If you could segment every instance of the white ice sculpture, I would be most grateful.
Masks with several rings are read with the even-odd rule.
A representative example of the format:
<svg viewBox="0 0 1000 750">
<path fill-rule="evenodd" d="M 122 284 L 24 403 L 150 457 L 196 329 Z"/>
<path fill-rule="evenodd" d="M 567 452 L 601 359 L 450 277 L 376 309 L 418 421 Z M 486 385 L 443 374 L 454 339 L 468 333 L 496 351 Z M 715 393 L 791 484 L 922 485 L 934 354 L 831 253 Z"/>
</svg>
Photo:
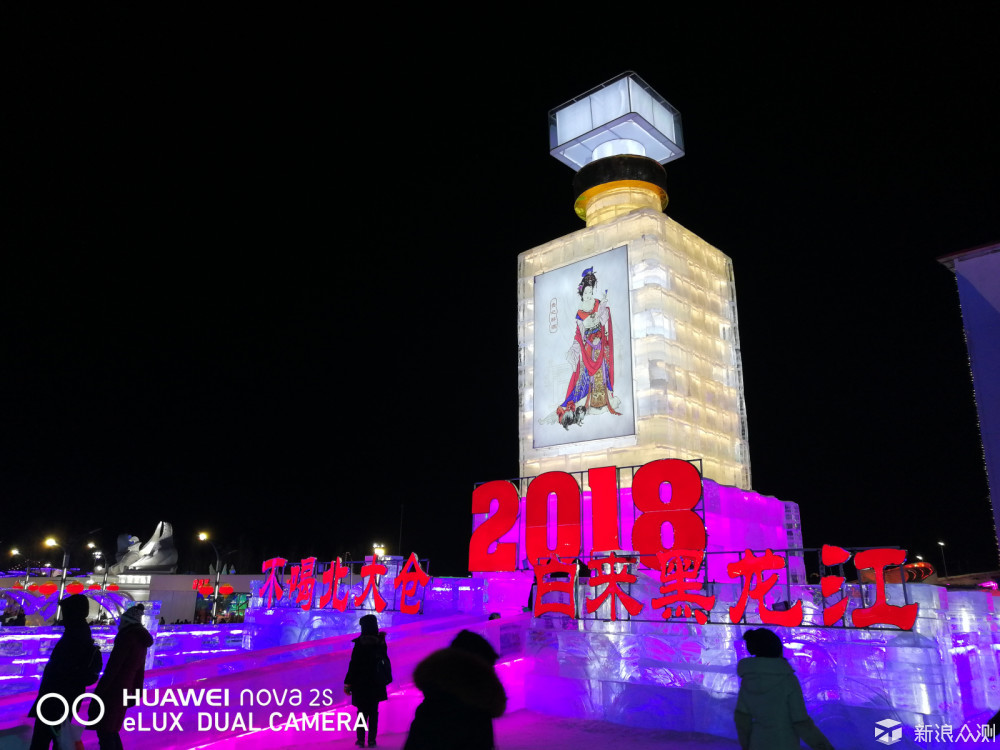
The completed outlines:
<svg viewBox="0 0 1000 750">
<path fill-rule="evenodd" d="M 113 575 L 119 575 L 128 571 L 163 572 L 168 572 L 172 573 L 176 571 L 178 556 L 174 545 L 172 525 L 167 522 L 159 522 L 153 535 L 145 544 L 141 545 L 137 542 L 129 546 L 128 550 L 120 560 L 109 568 L 109 573 Z"/>
</svg>

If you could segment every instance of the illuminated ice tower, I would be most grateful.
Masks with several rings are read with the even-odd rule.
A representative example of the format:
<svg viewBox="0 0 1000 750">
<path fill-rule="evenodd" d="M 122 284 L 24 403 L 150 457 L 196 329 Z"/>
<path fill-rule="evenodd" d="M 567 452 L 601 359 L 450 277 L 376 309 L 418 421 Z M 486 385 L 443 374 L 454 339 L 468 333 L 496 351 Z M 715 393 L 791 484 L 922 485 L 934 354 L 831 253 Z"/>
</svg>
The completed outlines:
<svg viewBox="0 0 1000 750">
<path fill-rule="evenodd" d="M 679 113 L 638 76 L 629 71 L 550 112 L 551 154 L 578 172 L 574 181 L 577 212 L 587 227 L 518 255 L 519 302 L 520 475 L 534 476 L 550 470 L 578 471 L 593 467 L 640 465 L 659 458 L 702 459 L 703 475 L 719 483 L 749 489 L 751 477 L 732 264 L 726 255 L 662 213 L 667 203 L 665 163 L 684 155 Z"/>
</svg>

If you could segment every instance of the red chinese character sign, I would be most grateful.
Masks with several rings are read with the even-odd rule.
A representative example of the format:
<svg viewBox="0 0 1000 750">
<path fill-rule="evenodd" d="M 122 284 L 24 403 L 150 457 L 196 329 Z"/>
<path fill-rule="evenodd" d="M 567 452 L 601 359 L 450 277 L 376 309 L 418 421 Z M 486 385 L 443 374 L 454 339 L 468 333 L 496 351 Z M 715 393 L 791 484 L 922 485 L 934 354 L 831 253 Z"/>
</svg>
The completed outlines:
<svg viewBox="0 0 1000 750">
<path fill-rule="evenodd" d="M 312 608 L 314 592 L 316 581 L 314 576 L 316 557 L 301 559 L 300 565 L 293 565 L 291 571 L 291 580 L 289 584 L 289 596 L 295 595 L 295 603 L 301 603 L 301 607 L 305 612 Z"/>
<path fill-rule="evenodd" d="M 696 579 L 704 556 L 704 550 L 673 549 L 657 553 L 660 566 L 660 580 L 664 585 L 658 591 L 666 596 L 654 598 L 651 602 L 653 609 L 662 609 L 663 618 L 668 619 L 675 616 L 689 618 L 693 616 L 699 624 L 705 624 L 708 620 L 708 614 L 715 605 L 715 597 L 693 593 L 702 590 L 703 584 Z"/>
<path fill-rule="evenodd" d="M 870 607 L 855 609 L 851 614 L 852 623 L 857 627 L 865 628 L 874 625 L 893 625 L 903 630 L 910 630 L 914 626 L 918 611 L 918 604 L 892 605 L 888 604 L 885 586 L 885 569 L 890 566 L 900 566 L 905 562 L 906 550 L 894 549 L 869 549 L 855 554 L 854 564 L 858 570 L 873 569 L 875 574 L 875 601 Z M 824 565 L 842 564 L 851 556 L 848 551 L 838 547 L 823 546 L 822 555 Z M 820 581 L 824 598 L 838 591 L 844 580 L 841 576 L 826 576 Z M 824 611 L 824 624 L 829 625 L 842 617 L 847 605 L 847 599 L 843 599 L 834 606 Z M 831 609 L 837 615 L 828 619 Z"/>
<path fill-rule="evenodd" d="M 842 576 L 834 576 L 828 575 L 821 578 L 821 594 L 824 600 L 824 626 L 830 626 L 842 619 L 846 610 L 849 601 L 845 596 L 832 605 L 826 605 L 825 600 L 841 590 L 846 578 Z M 821 562 L 823 566 L 840 566 L 850 558 L 850 552 L 841 548 L 828 545 L 824 545 L 821 551 Z"/>
<path fill-rule="evenodd" d="M 547 472 L 532 480 L 522 501 L 513 483 L 499 480 L 481 485 L 473 491 L 472 508 L 475 521 L 469 548 L 470 572 L 516 572 L 522 559 L 535 571 L 534 613 L 578 617 L 577 599 L 584 598 L 586 615 L 602 612 L 613 621 L 626 612 L 633 617 L 641 613 L 646 603 L 622 587 L 640 582 L 639 575 L 658 578 L 660 596 L 649 597 L 650 610 L 659 610 L 663 619 L 686 618 L 707 625 L 717 598 L 704 592 L 706 576 L 706 527 L 699 506 L 703 492 L 701 476 L 693 464 L 668 458 L 647 464 L 636 470 L 631 485 L 631 502 L 636 514 L 631 527 L 621 519 L 624 499 L 618 486 L 619 470 L 612 466 L 589 469 L 585 474 L 590 494 L 589 511 L 576 476 L 562 472 Z M 793 627 L 802 626 L 804 614 L 801 598 L 781 608 L 775 602 L 775 583 L 788 574 L 785 557 L 769 548 L 759 555 L 748 549 L 736 561 L 714 571 L 712 581 L 742 579 L 740 595 L 729 607 L 729 623 L 743 622 L 752 599 L 763 624 Z M 886 577 L 905 561 L 904 550 L 872 549 L 857 553 L 854 565 L 875 583 L 875 603 L 850 613 L 854 627 L 888 625 L 908 630 L 914 626 L 918 605 L 890 606 L 886 594 Z M 825 576 L 821 581 L 825 627 L 844 622 L 848 604 L 846 597 L 830 601 L 845 584 L 844 576 Z M 852 556 L 845 549 L 824 546 L 821 560 L 824 566 L 842 565 Z M 577 559 L 589 560 L 596 574 L 586 581 L 579 579 Z"/>
<path fill-rule="evenodd" d="M 361 569 L 361 576 L 366 580 L 365 587 L 362 593 L 355 598 L 355 606 L 360 608 L 371 594 L 373 601 L 373 606 L 377 612 L 382 612 L 387 606 L 386 602 L 380 594 L 378 587 L 378 578 L 384 575 L 388 572 L 386 566 L 379 563 L 377 556 L 373 555 L 370 563 L 366 563 Z"/>
<path fill-rule="evenodd" d="M 578 571 L 577 563 L 562 563 L 556 556 L 550 559 L 538 560 L 534 567 L 536 579 L 536 588 L 533 613 L 536 617 L 546 613 L 558 613 L 572 618 L 576 616 L 576 582 Z"/>
<path fill-rule="evenodd" d="M 768 576 L 765 572 L 785 569 L 785 559 L 768 549 L 763 556 L 757 557 L 749 548 L 740 560 L 727 566 L 730 577 L 743 577 L 742 592 L 736 605 L 729 608 L 730 620 L 735 624 L 740 622 L 743 618 L 749 598 L 755 599 L 758 604 L 758 612 L 762 623 L 782 626 L 795 627 L 801 625 L 803 617 L 802 604 L 799 600 L 786 611 L 777 612 L 766 607 L 764 598 L 778 580 L 777 574 Z"/>
<path fill-rule="evenodd" d="M 635 557 L 619 557 L 613 552 L 609 558 L 590 561 L 589 567 L 593 570 L 588 582 L 591 587 L 605 586 L 604 590 L 594 599 L 587 598 L 586 609 L 589 614 L 596 611 L 610 598 L 610 620 L 617 621 L 617 605 L 619 601 L 629 614 L 635 618 L 642 610 L 644 605 L 623 591 L 620 584 L 635 584 L 638 577 L 629 571 L 629 566 L 636 563 Z M 606 567 L 608 572 L 603 572 Z"/>
<path fill-rule="evenodd" d="M 419 587 L 426 587 L 430 579 L 428 575 L 421 568 L 415 553 L 411 553 L 406 563 L 395 579 L 394 586 L 397 590 L 402 587 L 400 602 L 400 611 L 410 614 L 416 614 L 420 613 L 421 601 L 415 601 Z"/>
<path fill-rule="evenodd" d="M 285 558 L 273 558 L 264 562 L 262 566 L 262 572 L 267 574 L 267 578 L 258 593 L 258 595 L 266 600 L 268 609 L 274 606 L 275 601 L 280 601 L 283 595 L 283 591 L 278 580 L 277 576 L 287 562 Z"/>
<path fill-rule="evenodd" d="M 371 608 L 380 613 L 389 607 L 380 590 L 381 581 L 388 576 L 395 589 L 401 589 L 399 611 L 406 614 L 417 614 L 421 611 L 423 594 L 431 579 L 421 566 L 415 553 L 411 553 L 405 564 L 399 565 L 400 558 L 380 558 L 373 556 L 360 569 L 361 582 L 352 591 L 350 566 L 345 564 L 339 557 L 325 565 L 318 564 L 315 557 L 305 558 L 292 566 L 288 580 L 284 582 L 283 573 L 288 561 L 284 558 L 274 558 L 263 562 L 262 571 L 267 576 L 257 593 L 267 608 L 299 606 L 303 611 L 310 611 L 314 605 L 317 588 L 321 591 L 318 604 L 320 609 L 332 608 L 345 613 L 349 608 Z M 385 560 L 396 564 L 391 574 Z"/>
<path fill-rule="evenodd" d="M 350 570 L 342 565 L 342 560 L 338 556 L 322 574 L 322 581 L 326 589 L 320 600 L 320 608 L 324 608 L 332 603 L 332 607 L 342 612 L 346 610 L 349 596 L 346 592 L 342 597 L 338 595 L 340 580 L 349 575 Z"/>
</svg>

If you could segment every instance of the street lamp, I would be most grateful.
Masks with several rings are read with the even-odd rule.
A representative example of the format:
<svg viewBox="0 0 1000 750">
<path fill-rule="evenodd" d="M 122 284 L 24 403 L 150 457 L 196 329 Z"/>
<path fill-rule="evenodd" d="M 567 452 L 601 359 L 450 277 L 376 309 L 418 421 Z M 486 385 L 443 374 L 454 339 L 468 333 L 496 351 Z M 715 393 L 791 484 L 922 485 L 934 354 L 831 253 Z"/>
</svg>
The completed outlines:
<svg viewBox="0 0 1000 750">
<path fill-rule="evenodd" d="M 221 557 L 218 549 L 215 544 L 211 540 L 206 532 L 199 532 L 198 537 L 199 541 L 206 541 L 211 545 L 216 557 L 216 577 L 214 589 L 212 613 L 212 618 L 213 624 L 217 624 L 217 614 L 219 594 L 219 590 L 221 573 Z"/>
<path fill-rule="evenodd" d="M 373 552 L 376 557 L 382 557 L 386 555 L 386 550 L 383 544 L 379 543 L 373 543 Z"/>
<path fill-rule="evenodd" d="M 108 568 L 107 557 L 103 551 L 93 542 L 88 542 L 87 547 L 92 550 L 92 553 L 95 559 L 95 569 L 96 567 L 96 561 L 101 558 L 103 565 L 103 575 L 102 590 L 106 590 L 108 575 Z"/>
<path fill-rule="evenodd" d="M 945 555 L 945 542 L 941 541 L 938 541 L 938 544 L 941 548 L 941 553 L 944 571 L 945 573 L 945 578 L 949 577 L 948 573 L 946 560 Z"/>
<path fill-rule="evenodd" d="M 69 552 L 53 538 L 49 536 L 44 543 L 46 547 L 57 547 L 63 552 L 62 571 L 57 602 L 61 602 L 64 593 L 67 569 L 69 558 Z"/>
<path fill-rule="evenodd" d="M 25 567 L 25 586 L 27 586 L 27 582 L 30 575 L 30 566 L 31 560 L 23 556 L 19 549 L 15 547 L 10 550 L 10 555 L 13 557 L 21 557 L 24 559 Z"/>
</svg>

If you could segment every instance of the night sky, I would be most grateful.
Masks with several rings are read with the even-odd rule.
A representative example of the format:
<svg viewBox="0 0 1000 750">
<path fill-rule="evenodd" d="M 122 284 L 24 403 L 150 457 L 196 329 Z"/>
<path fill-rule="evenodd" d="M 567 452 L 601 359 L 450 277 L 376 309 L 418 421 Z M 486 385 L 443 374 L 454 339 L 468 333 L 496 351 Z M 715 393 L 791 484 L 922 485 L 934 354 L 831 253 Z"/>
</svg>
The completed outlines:
<svg viewBox="0 0 1000 750">
<path fill-rule="evenodd" d="M 209 557 L 193 536 L 208 528 L 244 573 L 268 557 L 360 555 L 376 540 L 397 547 L 403 510 L 402 549 L 431 558 L 431 573 L 465 573 L 473 482 L 517 476 L 516 259 L 518 253 L 583 227 L 573 212 L 572 171 L 548 155 L 547 111 L 625 70 L 634 70 L 682 112 L 687 156 L 667 166 L 669 215 L 734 259 L 754 490 L 800 504 L 806 545 L 899 545 L 938 564 L 944 539 L 951 574 L 997 568 L 997 553 L 956 283 L 937 257 L 1000 239 L 998 6 L 982 3 L 955 13 L 805 15 L 744 9 L 698 15 L 670 9 L 634 25 L 566 18 L 548 35 L 530 21 L 430 34 L 419 17 L 365 25 L 324 18 L 147 18 L 120 9 L 6 18 L 2 153 L 5 189 L 0 307 L 0 540 L 37 553 L 43 536 L 80 537 L 95 527 L 109 552 L 122 531 L 148 539 L 159 519 L 174 523 L 183 570 L 205 570 Z"/>
</svg>

